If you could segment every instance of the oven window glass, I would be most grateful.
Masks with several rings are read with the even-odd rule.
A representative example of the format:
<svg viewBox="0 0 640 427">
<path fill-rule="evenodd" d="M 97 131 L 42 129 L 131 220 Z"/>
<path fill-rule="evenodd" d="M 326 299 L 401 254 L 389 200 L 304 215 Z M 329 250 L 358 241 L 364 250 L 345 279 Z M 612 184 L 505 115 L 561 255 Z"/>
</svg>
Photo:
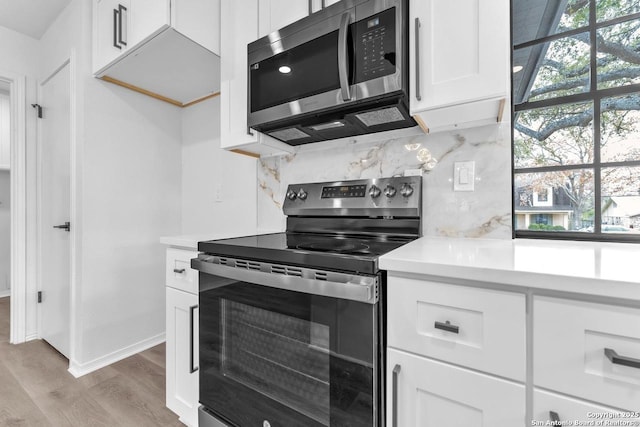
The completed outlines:
<svg viewBox="0 0 640 427">
<path fill-rule="evenodd" d="M 380 305 L 278 289 L 200 273 L 200 354 L 200 402 L 229 426 L 248 426 L 261 425 L 267 420 L 271 426 L 304 427 L 344 426 L 355 427 L 370 427 L 375 424 L 382 406 L 379 381 L 383 364 L 379 362 Z"/>
<path fill-rule="evenodd" d="M 330 331 L 328 326 L 304 320 L 233 301 L 223 300 L 223 311 L 225 320 L 224 329 L 222 364 L 222 374 L 325 425 L 329 426 L 330 406 L 330 351 L 329 347 Z"/>
</svg>

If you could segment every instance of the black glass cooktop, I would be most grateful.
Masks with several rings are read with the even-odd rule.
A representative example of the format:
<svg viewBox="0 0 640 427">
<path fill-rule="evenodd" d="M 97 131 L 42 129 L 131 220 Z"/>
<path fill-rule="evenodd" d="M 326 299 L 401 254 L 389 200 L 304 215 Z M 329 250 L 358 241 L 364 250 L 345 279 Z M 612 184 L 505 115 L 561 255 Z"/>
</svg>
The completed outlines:
<svg viewBox="0 0 640 427">
<path fill-rule="evenodd" d="M 406 238 L 394 239 L 383 237 L 375 237 L 340 235 L 327 235 L 308 233 L 275 233 L 269 234 L 208 241 L 198 243 L 198 250 L 204 252 L 217 255 L 299 266 L 373 274 L 378 271 L 378 257 L 399 247 L 411 240 Z"/>
</svg>

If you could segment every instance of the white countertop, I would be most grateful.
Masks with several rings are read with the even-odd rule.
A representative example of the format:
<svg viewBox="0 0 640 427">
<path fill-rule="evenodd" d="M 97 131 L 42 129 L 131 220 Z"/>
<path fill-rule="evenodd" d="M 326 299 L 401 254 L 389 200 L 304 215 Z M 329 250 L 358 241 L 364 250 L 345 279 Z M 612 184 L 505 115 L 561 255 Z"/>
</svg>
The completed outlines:
<svg viewBox="0 0 640 427">
<path fill-rule="evenodd" d="M 549 290 L 570 292 L 640 301 L 640 244 L 517 239 L 512 240 L 423 237 L 401 247 L 381 257 L 379 263 L 380 268 L 387 270 L 503 284 Z"/>
<path fill-rule="evenodd" d="M 253 229 L 249 230 L 202 233 L 160 237 L 160 243 L 174 247 L 197 250 L 197 243 L 200 241 L 204 241 L 222 239 L 246 236 L 276 232 L 271 230 L 260 230 Z"/>
</svg>

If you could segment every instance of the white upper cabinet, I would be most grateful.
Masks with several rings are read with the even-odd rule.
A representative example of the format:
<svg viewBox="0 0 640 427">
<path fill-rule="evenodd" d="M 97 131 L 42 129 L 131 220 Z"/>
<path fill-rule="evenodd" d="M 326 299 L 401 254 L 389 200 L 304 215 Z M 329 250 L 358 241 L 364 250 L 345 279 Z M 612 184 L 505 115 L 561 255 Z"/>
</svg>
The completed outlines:
<svg viewBox="0 0 640 427">
<path fill-rule="evenodd" d="M 128 37 L 128 45 L 135 46 L 146 39 L 154 36 L 171 25 L 171 0 L 129 0 L 130 5 L 129 16 L 129 23 L 127 35 Z"/>
<path fill-rule="evenodd" d="M 243 0 L 230 2 L 223 1 L 221 8 L 221 125 L 221 144 L 222 148 L 240 147 L 258 142 L 257 133 L 249 130 L 247 123 L 247 44 L 258 38 L 258 0 Z"/>
<path fill-rule="evenodd" d="M 0 93 L 0 170 L 6 170 L 10 169 L 10 104 L 8 95 Z"/>
<path fill-rule="evenodd" d="M 261 0 L 259 3 L 259 37 L 263 37 L 268 34 L 295 22 L 307 16 L 331 5 L 339 2 L 341 0 L 310 0 L 306 1 L 298 0 Z"/>
<path fill-rule="evenodd" d="M 98 0 L 94 0 L 94 76 L 125 86 L 179 106 L 184 106 L 217 93 L 220 87 L 219 63 L 220 43 L 220 0 Z"/>
<path fill-rule="evenodd" d="M 130 0 L 97 0 L 94 4 L 94 42 L 93 59 L 94 71 L 103 67 L 115 59 L 128 49 L 129 45 L 126 41 L 127 31 L 129 27 L 129 19 Z"/>
<path fill-rule="evenodd" d="M 173 7 L 171 9 L 171 24 L 177 31 L 219 56 L 220 54 L 220 0 L 172 0 Z M 155 4 L 155 0 L 145 0 Z"/>
<path fill-rule="evenodd" d="M 221 122 L 221 148 L 258 156 L 293 151 L 292 147 L 248 128 L 247 119 L 247 85 L 248 63 L 247 45 L 258 39 L 259 21 L 259 13 L 262 9 L 264 0 L 240 0 L 236 1 L 223 1 L 221 5 Z"/>
<path fill-rule="evenodd" d="M 494 123 L 502 117 L 505 101 L 509 91 L 509 0 L 463 0 L 452 2 L 448 0 L 410 0 L 410 110 L 421 126 L 432 131 Z"/>
<path fill-rule="evenodd" d="M 258 37 L 263 37 L 271 32 L 276 31 L 305 17 L 312 13 L 313 6 L 312 2 L 303 1 L 279 0 L 261 0 L 259 3 L 259 32 Z"/>
</svg>

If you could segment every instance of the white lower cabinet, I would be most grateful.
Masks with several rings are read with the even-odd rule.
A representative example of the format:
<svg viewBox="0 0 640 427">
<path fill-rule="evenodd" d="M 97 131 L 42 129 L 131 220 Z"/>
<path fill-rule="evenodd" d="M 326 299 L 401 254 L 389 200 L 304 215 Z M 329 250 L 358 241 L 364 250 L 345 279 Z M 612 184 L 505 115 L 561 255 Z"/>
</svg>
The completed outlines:
<svg viewBox="0 0 640 427">
<path fill-rule="evenodd" d="M 525 294 L 453 285 L 427 280 L 420 280 L 401 277 L 392 277 L 387 297 L 388 331 L 388 345 L 424 356 L 519 381 L 524 382 L 526 377 L 525 312 Z"/>
<path fill-rule="evenodd" d="M 198 279 L 197 272 L 188 267 L 187 260 L 197 256 L 197 252 L 168 248 L 167 253 L 166 320 L 166 406 L 180 416 L 180 421 L 189 426 L 194 427 L 198 426 L 199 384 L 199 361 L 198 357 L 199 347 L 198 336 L 199 332 L 198 287 Z"/>
<path fill-rule="evenodd" d="M 640 417 L 630 412 L 626 414 L 621 414 L 621 411 L 604 406 L 542 390 L 534 389 L 533 406 L 533 418 L 530 425 L 550 425 L 546 422 L 560 421 L 566 423 L 561 425 L 597 425 L 598 421 L 606 420 L 612 422 L 608 425 L 617 425 L 612 423 L 616 420 L 629 421 L 640 421 Z"/>
<path fill-rule="evenodd" d="M 470 427 L 493 426 L 522 426 L 525 422 L 525 389 L 523 385 L 393 349 L 387 351 L 388 358 L 387 371 L 387 425 L 393 427 Z M 397 398 L 394 406 L 393 388 L 397 386 Z"/>
<path fill-rule="evenodd" d="M 610 406 L 631 411 L 640 411 L 640 309 L 635 308 L 540 296 L 535 296 L 534 301 L 534 385 Z"/>
<path fill-rule="evenodd" d="M 387 290 L 388 347 L 387 354 L 387 425 L 393 427 L 446 427 L 521 426 L 525 424 L 526 412 L 525 382 L 526 378 L 525 309 L 525 296 L 518 293 L 449 284 L 426 279 L 400 277 L 389 274 Z M 394 400 L 394 387 L 398 391 Z"/>
<path fill-rule="evenodd" d="M 167 307 L 166 320 L 167 324 L 166 337 L 166 369 L 167 373 L 166 382 L 166 401 L 167 407 L 180 416 L 181 421 L 190 426 L 197 426 L 197 420 L 199 377 L 198 370 L 198 296 L 182 291 L 167 287 L 166 291 L 167 299 Z"/>
</svg>

